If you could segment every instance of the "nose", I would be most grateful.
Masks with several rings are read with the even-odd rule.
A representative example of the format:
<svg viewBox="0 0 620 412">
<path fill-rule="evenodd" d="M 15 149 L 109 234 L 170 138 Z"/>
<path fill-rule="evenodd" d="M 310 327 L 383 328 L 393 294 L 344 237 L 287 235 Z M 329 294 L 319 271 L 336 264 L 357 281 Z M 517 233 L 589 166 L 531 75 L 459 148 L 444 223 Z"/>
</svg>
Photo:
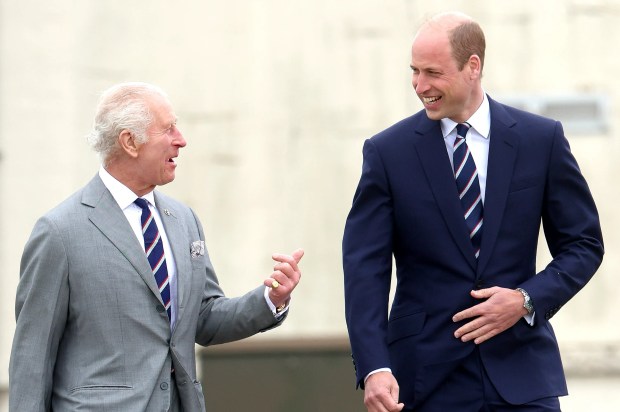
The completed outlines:
<svg viewBox="0 0 620 412">
<path fill-rule="evenodd" d="M 175 145 L 179 147 L 185 147 L 187 143 L 183 135 L 179 129 L 175 127 L 176 131 L 174 141 Z"/>
<path fill-rule="evenodd" d="M 420 95 L 427 91 L 429 88 L 429 86 L 422 74 L 413 74 L 412 84 L 416 93 Z"/>
</svg>

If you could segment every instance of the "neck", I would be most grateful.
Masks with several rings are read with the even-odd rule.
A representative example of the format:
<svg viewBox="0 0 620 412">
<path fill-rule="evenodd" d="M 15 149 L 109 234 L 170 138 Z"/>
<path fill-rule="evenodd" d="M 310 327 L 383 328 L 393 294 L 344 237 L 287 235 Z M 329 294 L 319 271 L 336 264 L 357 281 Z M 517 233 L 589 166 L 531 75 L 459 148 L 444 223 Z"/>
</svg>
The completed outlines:
<svg viewBox="0 0 620 412">
<path fill-rule="evenodd" d="M 470 98 L 466 104 L 465 109 L 462 113 L 462 115 L 457 118 L 450 118 L 457 123 L 462 123 L 467 121 L 479 109 L 481 105 L 484 100 L 484 93 L 481 87 L 480 87 L 475 90 L 471 94 Z"/>
<path fill-rule="evenodd" d="M 138 174 L 127 167 L 122 167 L 115 161 L 105 163 L 103 166 L 108 173 L 117 180 L 132 191 L 136 196 L 141 197 L 155 189 L 155 186 L 146 186 L 139 184 L 134 177 L 140 175 Z"/>
</svg>

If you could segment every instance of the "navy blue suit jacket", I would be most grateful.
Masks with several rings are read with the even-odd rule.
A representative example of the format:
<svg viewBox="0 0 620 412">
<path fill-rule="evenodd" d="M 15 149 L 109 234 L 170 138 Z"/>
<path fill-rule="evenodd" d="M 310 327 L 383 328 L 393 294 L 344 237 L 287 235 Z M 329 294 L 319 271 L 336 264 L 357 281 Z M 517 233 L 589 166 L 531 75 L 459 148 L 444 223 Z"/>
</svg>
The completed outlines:
<svg viewBox="0 0 620 412">
<path fill-rule="evenodd" d="M 400 400 L 411 406 L 425 398 L 458 362 L 472 352 L 475 344 L 461 342 L 452 335 L 464 323 L 454 324 L 451 319 L 454 314 L 479 303 L 469 296 L 471 290 L 495 286 L 525 289 L 531 296 L 536 312 L 536 324 L 531 327 L 523 320 L 478 347 L 484 366 L 498 391 L 508 402 L 520 404 L 544 397 L 565 395 L 567 390 L 557 342 L 549 319 L 589 281 L 602 261 L 603 245 L 597 210 L 587 185 L 571 152 L 560 123 L 497 103 L 490 98 L 491 125 L 482 244 L 478 263 L 469 238 L 439 122 L 431 120 L 422 111 L 388 128 L 365 142 L 362 174 L 346 224 L 343 242 L 346 318 L 358 382 L 361 387 L 368 372 L 389 366 L 400 384 Z M 545 269 L 536 274 L 536 253 L 541 220 L 552 259 Z M 387 315 L 393 255 L 396 266 L 397 283 L 392 308 Z"/>
</svg>

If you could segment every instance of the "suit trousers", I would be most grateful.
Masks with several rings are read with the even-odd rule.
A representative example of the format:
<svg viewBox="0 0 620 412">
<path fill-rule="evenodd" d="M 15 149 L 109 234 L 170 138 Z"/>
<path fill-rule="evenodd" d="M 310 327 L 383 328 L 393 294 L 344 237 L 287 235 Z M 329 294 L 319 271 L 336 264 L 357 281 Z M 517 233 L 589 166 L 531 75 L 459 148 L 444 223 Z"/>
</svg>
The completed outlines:
<svg viewBox="0 0 620 412">
<path fill-rule="evenodd" d="M 554 397 L 539 399 L 527 404 L 515 405 L 506 402 L 497 391 L 488 376 L 482 363 L 478 347 L 474 351 L 459 364 L 453 372 L 449 373 L 444 381 L 419 405 L 412 409 L 405 407 L 403 411 L 420 412 L 444 412 L 448 411 L 455 412 L 561 412 L 558 397 Z"/>
</svg>

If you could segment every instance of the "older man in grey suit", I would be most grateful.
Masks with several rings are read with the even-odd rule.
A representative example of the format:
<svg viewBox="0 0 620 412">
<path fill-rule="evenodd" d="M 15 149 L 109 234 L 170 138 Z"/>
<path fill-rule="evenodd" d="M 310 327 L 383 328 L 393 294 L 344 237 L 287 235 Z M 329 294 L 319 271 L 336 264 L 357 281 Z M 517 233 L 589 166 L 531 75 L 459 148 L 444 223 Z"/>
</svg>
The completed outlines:
<svg viewBox="0 0 620 412">
<path fill-rule="evenodd" d="M 291 255 L 273 254 L 274 270 L 261 286 L 238 298 L 227 299 L 219 286 L 205 247 L 201 223 L 190 208 L 154 190 L 158 186 L 171 182 L 175 176 L 175 159 L 186 142 L 176 125 L 176 117 L 168 99 L 161 89 L 145 83 L 125 83 L 111 88 L 102 95 L 90 139 L 103 161 L 99 172 L 87 185 L 37 221 L 23 254 L 16 303 L 17 324 L 10 362 L 10 411 L 133 411 L 205 411 L 201 382 L 196 379 L 195 344 L 208 345 L 238 340 L 279 325 L 286 315 L 291 293 L 302 276 L 297 265 L 303 254 L 301 249 Z"/>
</svg>

